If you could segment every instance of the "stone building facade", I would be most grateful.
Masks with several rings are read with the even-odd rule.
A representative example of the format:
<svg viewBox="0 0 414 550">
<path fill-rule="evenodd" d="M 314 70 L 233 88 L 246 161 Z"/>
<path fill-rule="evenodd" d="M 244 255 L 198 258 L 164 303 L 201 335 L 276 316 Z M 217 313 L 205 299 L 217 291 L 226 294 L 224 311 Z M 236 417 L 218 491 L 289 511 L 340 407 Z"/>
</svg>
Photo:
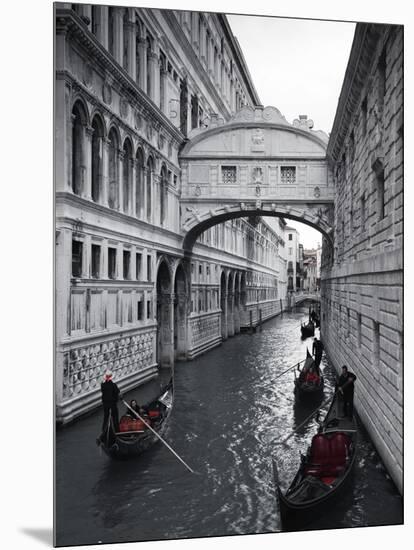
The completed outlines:
<svg viewBox="0 0 414 550">
<path fill-rule="evenodd" d="M 324 254 L 321 279 L 322 331 L 325 347 L 338 370 L 344 363 L 357 374 L 356 393 L 356 407 L 397 486 L 402 490 L 403 413 L 402 408 L 403 323 L 402 317 L 403 291 L 403 94 L 402 82 L 403 60 L 403 27 L 358 23 L 327 152 L 335 177 L 335 231 L 332 264 L 327 263 L 328 253 Z"/>
<path fill-rule="evenodd" d="M 56 389 L 57 421 L 66 422 L 98 405 L 100 381 L 105 370 L 112 370 L 123 392 L 158 375 L 159 366 L 170 366 L 175 359 L 196 357 L 244 328 L 279 312 L 286 293 L 285 222 L 281 220 L 275 231 L 260 218 L 230 220 L 199 235 L 190 260 L 184 256 L 180 206 L 181 178 L 179 151 L 191 131 L 208 126 L 213 118 L 228 121 L 240 108 L 260 103 L 237 43 L 224 15 L 60 3 L 56 5 L 55 164 L 56 213 Z"/>
</svg>

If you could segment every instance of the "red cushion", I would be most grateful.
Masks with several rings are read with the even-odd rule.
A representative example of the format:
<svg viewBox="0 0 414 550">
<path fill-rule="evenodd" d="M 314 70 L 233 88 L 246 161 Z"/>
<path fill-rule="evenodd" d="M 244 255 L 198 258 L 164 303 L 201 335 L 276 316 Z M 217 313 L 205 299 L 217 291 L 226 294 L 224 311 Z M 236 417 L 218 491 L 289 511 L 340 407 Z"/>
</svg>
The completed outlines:
<svg viewBox="0 0 414 550">
<path fill-rule="evenodd" d="M 312 464 L 329 464 L 330 460 L 330 443 L 328 437 L 322 434 L 318 434 L 313 437 L 311 448 L 311 453 L 310 455 Z"/>
</svg>

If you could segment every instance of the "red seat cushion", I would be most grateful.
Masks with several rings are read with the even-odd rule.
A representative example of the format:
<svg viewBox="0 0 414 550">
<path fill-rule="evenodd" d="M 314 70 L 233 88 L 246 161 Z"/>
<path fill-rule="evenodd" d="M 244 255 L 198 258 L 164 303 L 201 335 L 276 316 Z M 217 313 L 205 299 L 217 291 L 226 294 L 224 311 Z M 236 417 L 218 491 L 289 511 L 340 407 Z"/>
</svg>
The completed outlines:
<svg viewBox="0 0 414 550">
<path fill-rule="evenodd" d="M 350 441 L 349 437 L 345 434 L 339 432 L 330 436 L 326 434 L 318 434 L 313 437 L 310 454 L 310 462 L 305 468 L 304 475 L 312 475 L 318 477 L 336 477 L 344 471 L 348 454 Z"/>
</svg>

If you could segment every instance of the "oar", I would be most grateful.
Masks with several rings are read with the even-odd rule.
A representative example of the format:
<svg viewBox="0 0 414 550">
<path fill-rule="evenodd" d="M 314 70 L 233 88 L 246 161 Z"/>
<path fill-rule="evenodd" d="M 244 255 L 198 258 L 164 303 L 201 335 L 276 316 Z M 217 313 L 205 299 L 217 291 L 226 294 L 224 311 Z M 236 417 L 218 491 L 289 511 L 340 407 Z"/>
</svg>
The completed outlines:
<svg viewBox="0 0 414 550">
<path fill-rule="evenodd" d="M 124 405 L 131 411 L 135 414 L 135 416 L 143 422 L 156 436 L 170 451 L 175 456 L 179 459 L 182 464 L 192 473 L 196 473 L 186 463 L 172 448 L 150 425 L 133 409 L 130 407 L 128 403 L 123 400 Z"/>
<path fill-rule="evenodd" d="M 295 368 L 305 361 L 306 361 L 306 357 L 305 359 L 295 364 L 284 371 L 273 380 L 276 380 L 286 373 L 287 372 Z"/>
<path fill-rule="evenodd" d="M 318 412 L 319 409 L 323 407 L 331 401 L 335 395 L 337 393 L 335 392 L 334 396 L 329 398 L 325 401 L 312 412 L 306 419 L 289 434 L 284 440 L 276 442 L 277 445 L 282 445 L 286 443 L 296 432 L 312 418 L 314 414 Z"/>
</svg>

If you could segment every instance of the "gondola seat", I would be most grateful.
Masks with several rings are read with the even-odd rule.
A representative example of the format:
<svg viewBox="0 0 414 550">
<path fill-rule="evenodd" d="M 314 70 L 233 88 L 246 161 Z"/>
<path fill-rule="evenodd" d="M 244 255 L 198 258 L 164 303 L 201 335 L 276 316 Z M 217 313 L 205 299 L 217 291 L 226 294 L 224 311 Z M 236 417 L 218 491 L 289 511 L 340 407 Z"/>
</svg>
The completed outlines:
<svg viewBox="0 0 414 550">
<path fill-rule="evenodd" d="M 313 437 L 310 454 L 310 461 L 305 467 L 305 475 L 311 475 L 319 478 L 329 476 L 338 476 L 342 474 L 346 466 L 348 455 L 350 441 L 348 436 L 340 431 L 330 436 L 323 434 L 318 434 Z"/>
</svg>

